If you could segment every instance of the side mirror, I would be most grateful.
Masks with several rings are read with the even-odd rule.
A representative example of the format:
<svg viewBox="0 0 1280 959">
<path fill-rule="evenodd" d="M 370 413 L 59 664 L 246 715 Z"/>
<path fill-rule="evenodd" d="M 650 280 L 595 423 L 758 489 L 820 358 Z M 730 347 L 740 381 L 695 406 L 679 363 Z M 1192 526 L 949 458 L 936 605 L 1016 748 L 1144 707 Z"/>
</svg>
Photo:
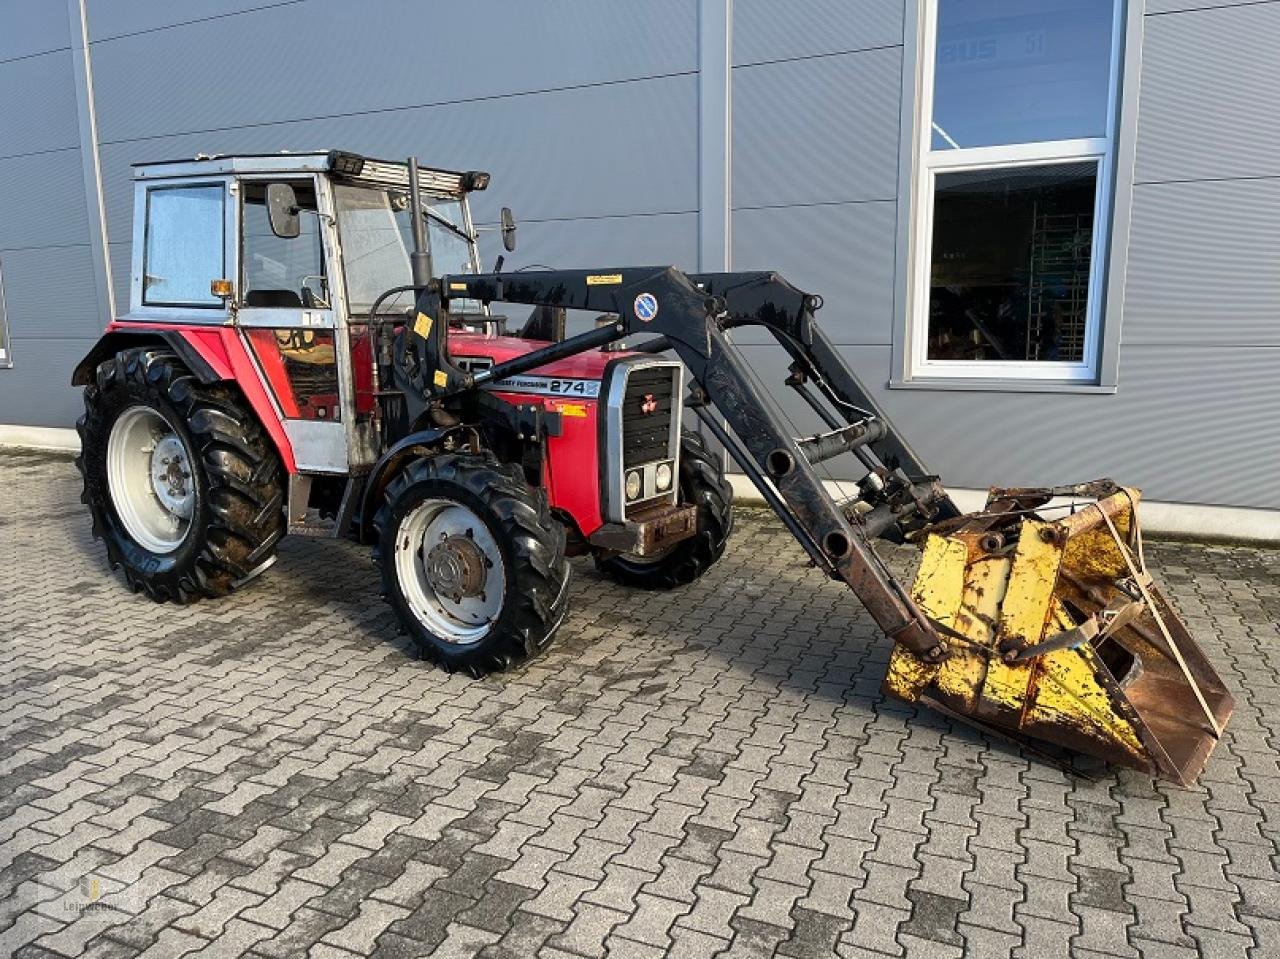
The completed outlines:
<svg viewBox="0 0 1280 959">
<path fill-rule="evenodd" d="M 291 184 L 276 182 L 268 184 L 266 191 L 266 203 L 270 226 L 276 237 L 290 239 L 298 237 L 300 233 L 299 209 L 295 192 Z"/>
<path fill-rule="evenodd" d="M 514 252 L 516 248 L 516 225 L 511 208 L 503 206 L 501 210 L 500 217 L 502 240 L 504 248 L 507 252 Z"/>
</svg>

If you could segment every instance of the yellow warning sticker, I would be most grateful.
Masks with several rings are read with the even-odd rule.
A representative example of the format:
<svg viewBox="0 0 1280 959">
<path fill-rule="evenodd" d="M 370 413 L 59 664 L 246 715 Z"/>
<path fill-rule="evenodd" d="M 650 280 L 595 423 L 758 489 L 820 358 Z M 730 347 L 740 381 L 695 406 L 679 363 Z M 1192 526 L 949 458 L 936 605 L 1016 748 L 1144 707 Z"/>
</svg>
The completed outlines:
<svg viewBox="0 0 1280 959">
<path fill-rule="evenodd" d="M 441 370 L 437 370 L 434 374 L 433 379 L 435 386 L 442 388 L 446 387 L 448 383 L 448 377 L 445 371 Z"/>
<path fill-rule="evenodd" d="M 433 323 L 433 319 L 424 313 L 419 312 L 416 317 L 413 329 L 416 334 L 425 339 L 430 333 Z"/>
<path fill-rule="evenodd" d="M 450 291 L 458 291 L 465 292 L 469 289 L 465 282 L 450 282 Z"/>
<path fill-rule="evenodd" d="M 622 283 L 623 278 L 621 274 L 601 274 L 597 275 L 587 275 L 586 282 L 587 286 L 600 285 L 618 285 Z"/>
<path fill-rule="evenodd" d="M 575 418 L 585 418 L 587 415 L 587 407 L 583 404 L 576 404 L 562 403 L 554 408 L 563 416 Z"/>
</svg>

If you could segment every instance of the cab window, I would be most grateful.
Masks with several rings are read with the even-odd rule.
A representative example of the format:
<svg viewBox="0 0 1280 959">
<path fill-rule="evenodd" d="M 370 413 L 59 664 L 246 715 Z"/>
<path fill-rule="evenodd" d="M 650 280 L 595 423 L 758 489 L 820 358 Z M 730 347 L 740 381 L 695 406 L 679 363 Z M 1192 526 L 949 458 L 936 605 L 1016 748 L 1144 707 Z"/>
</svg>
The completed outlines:
<svg viewBox="0 0 1280 959">
<path fill-rule="evenodd" d="M 214 185 L 157 187 L 147 190 L 146 225 L 142 303 L 149 306 L 221 308 L 224 303 L 210 290 L 211 281 L 226 277 L 224 251 L 224 186 L 219 183 Z"/>
<path fill-rule="evenodd" d="M 245 307 L 308 309 L 329 307 L 328 287 L 325 275 L 320 219 L 317 212 L 315 187 L 311 180 L 289 181 L 296 194 L 300 227 L 298 237 L 281 238 L 271 230 L 266 203 L 267 183 L 246 182 L 243 186 L 242 231 L 242 302 Z"/>
</svg>

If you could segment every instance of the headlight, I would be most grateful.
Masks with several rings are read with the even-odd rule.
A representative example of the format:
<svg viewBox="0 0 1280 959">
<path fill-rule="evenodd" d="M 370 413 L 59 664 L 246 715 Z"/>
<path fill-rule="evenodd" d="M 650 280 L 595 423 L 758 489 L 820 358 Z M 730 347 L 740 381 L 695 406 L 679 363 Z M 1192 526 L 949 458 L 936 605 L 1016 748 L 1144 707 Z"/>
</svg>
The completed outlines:
<svg viewBox="0 0 1280 959">
<path fill-rule="evenodd" d="M 628 472 L 625 478 L 625 495 L 628 500 L 636 500 L 641 494 L 642 483 L 641 474 L 637 471 Z"/>
<path fill-rule="evenodd" d="M 673 477 L 671 464 L 667 463 L 662 463 L 657 467 L 655 477 L 657 490 L 665 492 L 670 489 Z"/>
</svg>

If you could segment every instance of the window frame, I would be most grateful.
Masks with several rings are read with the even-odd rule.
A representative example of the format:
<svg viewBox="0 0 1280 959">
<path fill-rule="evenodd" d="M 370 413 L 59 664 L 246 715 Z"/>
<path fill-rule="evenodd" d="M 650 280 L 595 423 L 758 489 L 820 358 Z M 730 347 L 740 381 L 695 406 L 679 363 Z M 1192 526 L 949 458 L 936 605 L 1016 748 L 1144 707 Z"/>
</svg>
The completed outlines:
<svg viewBox="0 0 1280 959">
<path fill-rule="evenodd" d="M 1104 136 L 933 151 L 932 145 L 938 0 L 919 0 L 915 65 L 916 94 L 910 120 L 909 214 L 904 221 L 911 237 L 899 247 L 906 250 L 905 340 L 899 367 L 905 376 L 891 385 L 938 386 L 948 384 L 1041 388 L 1090 386 L 1103 383 L 1104 327 L 1116 193 L 1117 154 L 1123 146 L 1119 125 L 1128 40 L 1126 14 L 1131 2 L 1112 0 L 1112 26 Z M 1080 362 L 1027 360 L 1009 361 L 929 360 L 927 354 L 936 178 L 939 173 L 1026 168 L 1067 162 L 1095 162 L 1097 167 L 1084 351 Z M 909 90 L 904 84 L 904 110 Z"/>
<path fill-rule="evenodd" d="M 330 240 L 327 234 L 320 179 L 309 173 L 294 174 L 242 176 L 238 181 L 234 199 L 236 208 L 235 233 L 233 239 L 235 245 L 237 262 L 234 298 L 239 310 L 285 310 L 332 313 L 332 282 L 330 274 Z M 244 241 L 246 199 L 244 185 L 270 184 L 275 182 L 282 182 L 294 185 L 305 184 L 315 191 L 316 200 L 317 234 L 320 263 L 330 300 L 330 307 L 247 307 L 243 302 L 249 291 L 246 282 L 248 265 Z"/>
<path fill-rule="evenodd" d="M 135 180 L 130 258 L 130 290 L 129 311 L 124 318 L 151 321 L 172 321 L 203 325 L 224 325 L 229 319 L 228 302 L 207 306 L 161 305 L 144 302 L 145 253 L 148 227 L 147 211 L 150 191 L 158 189 L 199 186 L 221 186 L 223 190 L 223 262 L 224 278 L 234 277 L 238 273 L 237 214 L 233 177 L 220 176 L 180 176 Z"/>
<path fill-rule="evenodd" d="M 226 223 L 227 217 L 227 192 L 224 184 L 212 182 L 208 183 L 182 183 L 151 186 L 145 190 L 143 232 L 141 306 L 182 309 L 219 310 L 225 309 L 224 304 L 218 301 L 203 303 L 156 300 L 148 300 L 146 280 L 148 267 L 149 243 L 152 225 L 150 213 L 153 195 L 159 192 L 178 190 L 216 190 L 220 191 L 222 234 L 220 241 L 222 263 L 219 272 L 220 276 L 211 277 L 211 280 L 227 277 Z"/>
<path fill-rule="evenodd" d="M 8 322 L 3 269 L 3 258 L 0 258 L 0 369 L 8 369 L 13 367 L 12 346 L 12 341 L 9 329 Z"/>
</svg>

